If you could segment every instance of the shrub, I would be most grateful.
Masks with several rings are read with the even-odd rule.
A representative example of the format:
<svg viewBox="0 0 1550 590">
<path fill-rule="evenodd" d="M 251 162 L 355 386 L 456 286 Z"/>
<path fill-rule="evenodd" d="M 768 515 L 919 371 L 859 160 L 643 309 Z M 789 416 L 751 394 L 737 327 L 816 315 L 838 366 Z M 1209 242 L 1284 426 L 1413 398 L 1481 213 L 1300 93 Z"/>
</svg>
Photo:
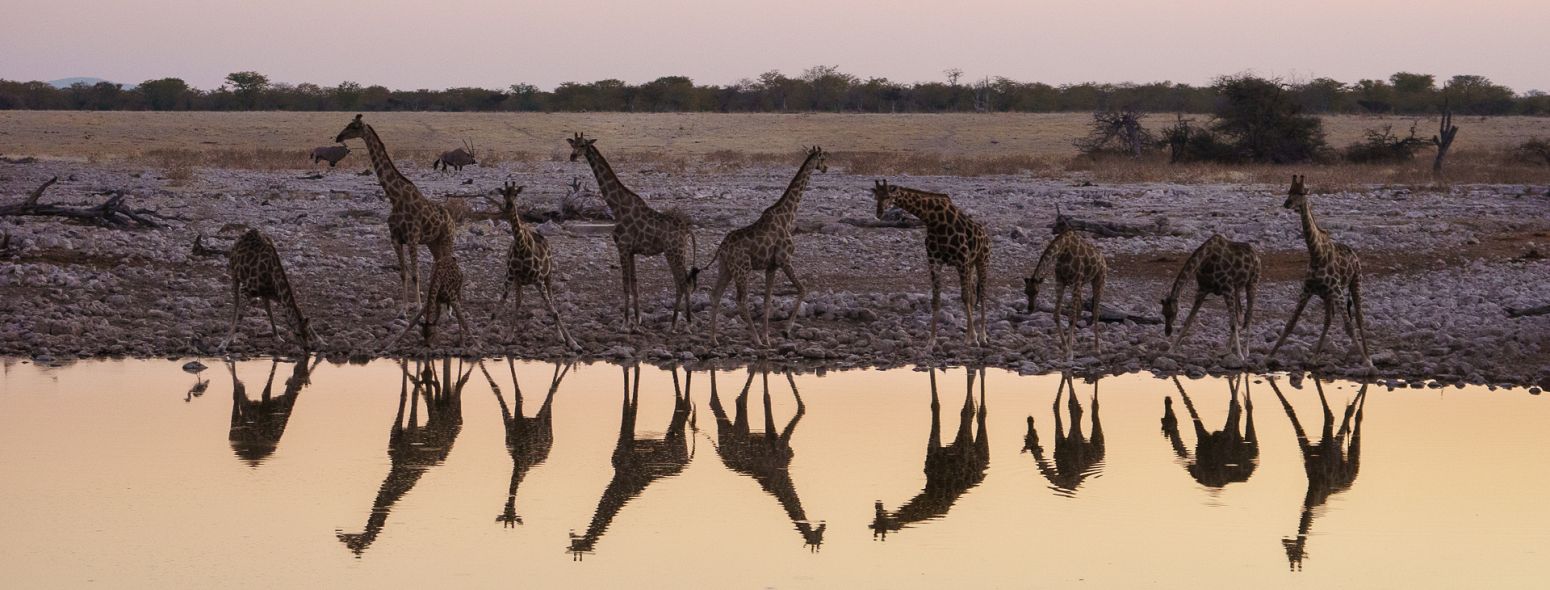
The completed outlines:
<svg viewBox="0 0 1550 590">
<path fill-rule="evenodd" d="M 1093 121 L 1086 136 L 1073 141 L 1073 145 L 1084 155 L 1093 156 L 1108 154 L 1123 154 L 1139 158 L 1143 152 L 1153 150 L 1158 142 L 1142 124 L 1145 114 L 1131 109 L 1125 109 L 1120 111 L 1101 111 L 1093 113 Z"/>
<path fill-rule="evenodd" d="M 1516 151 L 1520 159 L 1530 162 L 1537 163 L 1542 163 L 1550 167 L 1550 140 L 1539 138 L 1532 138 L 1517 147 Z"/>
<path fill-rule="evenodd" d="M 1280 82 L 1247 75 L 1218 78 L 1214 86 L 1220 97 L 1211 130 L 1232 144 L 1239 159 L 1250 162 L 1283 164 L 1307 162 L 1316 159 L 1326 147 L 1321 121 L 1315 117 L 1304 114 L 1294 95 Z"/>
<path fill-rule="evenodd" d="M 1416 128 L 1414 123 L 1406 137 L 1397 136 L 1392 129 L 1392 125 L 1385 125 L 1380 129 L 1369 129 L 1364 131 L 1364 140 L 1348 145 L 1345 149 L 1345 156 L 1348 161 L 1355 163 L 1391 163 L 1412 161 L 1417 151 L 1433 144 L 1427 140 L 1415 136 Z"/>
</svg>

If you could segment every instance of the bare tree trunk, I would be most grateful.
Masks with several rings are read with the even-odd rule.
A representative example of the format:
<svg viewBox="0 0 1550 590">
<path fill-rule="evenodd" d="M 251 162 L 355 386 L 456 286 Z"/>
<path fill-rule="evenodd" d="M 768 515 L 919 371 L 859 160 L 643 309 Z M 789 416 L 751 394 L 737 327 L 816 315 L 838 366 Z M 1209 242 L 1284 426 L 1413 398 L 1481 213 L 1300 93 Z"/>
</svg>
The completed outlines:
<svg viewBox="0 0 1550 590">
<path fill-rule="evenodd" d="M 1450 108 L 1445 105 L 1442 114 L 1439 130 L 1439 135 L 1433 138 L 1433 142 L 1437 147 L 1437 153 L 1432 168 L 1433 174 L 1441 174 L 1444 160 L 1459 129 L 1452 124 L 1453 116 Z"/>
</svg>

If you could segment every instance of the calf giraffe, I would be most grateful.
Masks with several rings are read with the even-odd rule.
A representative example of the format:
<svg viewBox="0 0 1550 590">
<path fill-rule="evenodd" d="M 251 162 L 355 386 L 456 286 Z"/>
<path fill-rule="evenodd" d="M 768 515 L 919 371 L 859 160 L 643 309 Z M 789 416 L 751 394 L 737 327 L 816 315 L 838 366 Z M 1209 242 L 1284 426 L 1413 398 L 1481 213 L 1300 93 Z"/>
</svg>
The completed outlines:
<svg viewBox="0 0 1550 590">
<path fill-rule="evenodd" d="M 881 218 L 890 206 L 896 206 L 922 220 L 926 226 L 926 253 L 932 289 L 932 311 L 928 352 L 935 350 L 941 286 L 939 272 L 942 265 L 957 268 L 960 276 L 961 297 L 965 308 L 967 341 L 971 345 L 988 344 L 983 303 L 990 251 L 990 241 L 983 226 L 956 207 L 948 195 L 901 187 L 877 180 L 873 189 L 877 217 Z"/>
<path fill-rule="evenodd" d="M 243 308 L 248 299 L 257 298 L 262 300 L 270 322 L 272 336 L 279 337 L 270 302 L 279 301 L 294 324 L 294 329 L 305 350 L 312 350 L 314 345 L 322 346 L 323 342 L 311 329 L 309 322 L 300 309 L 273 242 L 257 229 L 251 229 L 237 240 L 228 253 L 229 267 L 233 300 L 231 327 L 229 334 L 218 346 L 223 351 L 235 336 Z"/>
<path fill-rule="evenodd" d="M 342 144 L 346 139 L 361 138 L 366 143 L 373 168 L 391 206 L 388 223 L 397 258 L 405 300 L 419 303 L 419 285 L 418 246 L 423 244 L 429 247 L 434 258 L 438 259 L 452 250 L 455 225 L 453 218 L 445 206 L 427 199 L 412 182 L 399 171 L 393 163 L 382 140 L 371 126 L 364 123 L 359 113 L 336 137 L 335 141 Z"/>
<path fill-rule="evenodd" d="M 570 161 L 585 158 L 595 175 L 600 193 L 616 221 L 612 234 L 620 258 L 624 299 L 623 318 L 626 329 L 632 332 L 640 331 L 640 314 L 637 279 L 635 272 L 635 257 L 663 255 L 666 259 L 676 289 L 671 328 L 676 333 L 680 302 L 687 324 L 692 328 L 690 297 L 698 270 L 693 264 L 697 249 L 690 221 L 683 213 L 676 211 L 659 212 L 653 209 L 639 196 L 624 186 L 595 146 L 596 138 L 584 138 L 582 133 L 566 140 L 572 148 Z"/>
<path fill-rule="evenodd" d="M 1032 275 L 1024 280 L 1029 313 L 1035 313 L 1039 287 L 1053 268 L 1056 280 L 1056 297 L 1053 313 L 1056 331 L 1067 354 L 1067 360 L 1072 359 L 1077 322 L 1080 318 L 1082 305 L 1081 291 L 1083 284 L 1090 284 L 1092 289 L 1092 326 L 1095 352 L 1101 353 L 1100 327 L 1098 319 L 1103 288 L 1106 278 L 1107 267 L 1101 251 L 1078 233 L 1057 210 L 1056 222 L 1053 230 L 1056 236 L 1047 246 L 1040 258 Z M 1061 308 L 1065 291 L 1069 287 L 1072 293 L 1069 326 L 1064 330 L 1061 325 Z"/>
<path fill-rule="evenodd" d="M 776 271 L 782 271 L 797 290 L 795 301 L 783 331 L 788 338 L 800 311 L 806 290 L 789 263 L 795 250 L 792 238 L 796 211 L 813 171 L 827 172 L 826 153 L 819 147 L 812 147 L 785 192 L 774 204 L 767 208 L 753 224 L 733 231 L 728 234 L 707 266 L 721 259 L 720 272 L 711 291 L 711 320 L 710 337 L 713 345 L 717 344 L 717 329 L 720 301 L 729 282 L 735 283 L 738 308 L 756 344 L 769 345 L 769 325 L 772 289 Z M 763 270 L 765 277 L 765 297 L 763 311 L 762 343 L 760 333 L 755 331 L 746 306 L 746 274 L 752 270 Z"/>
<path fill-rule="evenodd" d="M 1305 176 L 1294 176 L 1288 197 L 1282 206 L 1298 211 L 1302 220 L 1303 232 L 1309 253 L 1309 267 L 1298 302 L 1291 317 L 1267 358 L 1272 358 L 1293 330 L 1310 297 L 1317 295 L 1323 300 L 1325 314 L 1323 328 L 1311 357 L 1316 357 L 1322 350 L 1337 305 L 1343 298 L 1345 305 L 1341 307 L 1346 333 L 1359 347 L 1365 366 L 1370 369 L 1373 365 L 1368 353 L 1360 290 L 1361 263 L 1357 254 L 1348 246 L 1334 242 L 1327 232 L 1317 226 L 1312 211 L 1304 184 Z M 1356 330 L 1351 329 L 1354 314 Z"/>
<path fill-rule="evenodd" d="M 507 181 L 499 192 L 504 199 L 497 203 L 501 214 L 511 226 L 514 238 L 507 257 L 507 267 L 501 300 L 503 304 L 509 295 L 514 292 L 513 313 L 521 309 L 524 285 L 534 285 L 554 319 L 560 336 L 568 348 L 578 351 L 579 347 L 569 333 L 553 301 L 551 280 L 553 260 L 546 238 L 528 226 L 517 212 L 515 199 L 524 188 Z M 509 324 L 506 338 L 510 337 Z"/>
<path fill-rule="evenodd" d="M 1178 309 L 1178 300 L 1188 277 L 1195 276 L 1197 287 L 1194 302 L 1177 336 L 1171 341 L 1170 346 L 1176 348 L 1188 332 L 1200 307 L 1209 295 L 1220 295 L 1225 299 L 1229 313 L 1229 345 L 1241 359 L 1246 357 L 1246 348 L 1240 340 L 1240 330 L 1247 332 L 1250 324 L 1256 289 L 1261 267 L 1260 257 L 1252 244 L 1230 241 L 1216 233 L 1194 251 L 1181 268 L 1168 295 L 1161 300 L 1165 322 L 1165 335 L 1171 336 Z M 1240 305 L 1240 293 L 1244 299 Z"/>
<path fill-rule="evenodd" d="M 469 329 L 460 306 L 464 278 L 455 256 L 448 251 L 435 260 L 424 302 L 419 310 L 409 321 L 405 328 L 391 343 L 396 345 L 423 317 L 422 336 L 427 347 L 432 343 L 436 326 L 441 316 L 443 307 L 450 307 L 460 325 L 459 346 L 464 346 Z"/>
</svg>

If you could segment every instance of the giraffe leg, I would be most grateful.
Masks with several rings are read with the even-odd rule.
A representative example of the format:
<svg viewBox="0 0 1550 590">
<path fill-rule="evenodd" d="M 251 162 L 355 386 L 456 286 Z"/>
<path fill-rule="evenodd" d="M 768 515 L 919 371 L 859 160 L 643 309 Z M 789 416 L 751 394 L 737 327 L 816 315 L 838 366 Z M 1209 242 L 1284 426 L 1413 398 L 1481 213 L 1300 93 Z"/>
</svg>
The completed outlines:
<svg viewBox="0 0 1550 590">
<path fill-rule="evenodd" d="M 1099 274 L 1094 280 L 1092 286 L 1093 293 L 1092 298 L 1091 315 L 1091 328 L 1093 332 L 1094 342 L 1094 354 L 1102 354 L 1101 333 L 1101 324 L 1099 317 L 1101 310 L 1101 301 L 1106 279 L 1105 275 Z"/>
<path fill-rule="evenodd" d="M 975 306 L 976 295 L 975 290 L 975 282 L 971 274 L 973 270 L 972 266 L 966 265 L 959 270 L 960 280 L 960 296 L 965 310 L 965 339 L 968 345 L 972 347 L 978 345 L 978 328 L 976 323 Z"/>
<path fill-rule="evenodd" d="M 414 293 L 414 302 L 417 304 L 421 303 L 421 289 L 420 274 L 418 266 L 418 244 L 412 241 L 407 246 L 407 254 L 410 264 L 410 275 L 412 282 L 412 289 Z"/>
<path fill-rule="evenodd" d="M 1056 337 L 1063 348 L 1065 341 L 1064 332 L 1062 328 L 1062 319 L 1065 290 L 1065 285 L 1057 281 L 1055 289 L 1055 300 L 1052 315 L 1054 323 Z"/>
<path fill-rule="evenodd" d="M 518 295 L 518 301 L 512 306 L 510 316 L 502 323 L 501 334 L 501 339 L 503 343 L 508 343 L 512 341 L 515 333 L 515 326 L 517 314 L 520 309 L 520 296 L 521 286 L 516 284 L 515 289 Z M 499 314 L 499 309 L 505 305 L 514 287 L 515 281 L 506 281 L 503 287 L 501 298 L 496 310 L 492 315 L 492 320 L 496 318 Z"/>
<path fill-rule="evenodd" d="M 271 327 L 271 339 L 275 341 L 279 341 L 278 329 L 272 311 L 272 301 L 264 297 L 262 300 L 264 304 L 266 313 Z"/>
<path fill-rule="evenodd" d="M 459 335 L 459 348 L 466 347 L 467 336 L 469 332 L 469 329 L 459 301 L 453 301 L 449 304 L 458 322 L 460 330 Z"/>
<path fill-rule="evenodd" d="M 1239 294 L 1237 290 L 1232 290 L 1225 295 L 1224 299 L 1228 309 L 1229 317 L 1229 327 L 1228 348 L 1227 353 L 1236 354 L 1241 358 L 1242 354 L 1240 343 L 1239 324 L 1240 319 L 1239 298 Z"/>
<path fill-rule="evenodd" d="M 404 255 L 404 245 L 396 242 L 393 245 L 398 264 L 400 279 L 401 301 L 400 306 L 407 306 L 415 296 L 412 292 L 411 284 L 408 274 L 408 267 Z"/>
<path fill-rule="evenodd" d="M 1241 354 L 1246 361 L 1249 350 L 1249 344 L 1252 340 L 1250 329 L 1257 287 L 1257 277 L 1253 277 L 1250 281 L 1245 290 L 1244 305 L 1241 325 L 1241 329 L 1243 336 L 1243 341 Z"/>
<path fill-rule="evenodd" d="M 930 327 L 930 332 L 927 351 L 929 353 L 934 351 L 936 344 L 938 317 L 938 312 L 940 305 L 940 292 L 941 288 L 939 274 L 939 265 L 934 260 L 928 263 L 932 292 Z"/>
<path fill-rule="evenodd" d="M 1285 327 L 1281 335 L 1266 357 L 1266 361 L 1275 357 L 1276 353 L 1289 335 L 1295 327 L 1311 296 L 1311 293 L 1305 289 L 1301 294 L 1298 302 L 1295 307 L 1292 315 Z"/>
<path fill-rule="evenodd" d="M 719 345 L 717 333 L 720 314 L 721 301 L 731 277 L 728 266 L 723 266 L 716 279 L 710 292 L 710 303 L 709 308 L 711 316 L 710 323 L 710 339 L 713 346 Z"/>
<path fill-rule="evenodd" d="M 798 279 L 791 265 L 787 262 L 780 267 L 787 278 L 792 284 L 796 290 L 796 296 L 785 326 L 783 329 L 783 336 L 787 338 L 791 337 L 792 331 L 802 307 L 806 293 L 805 285 Z"/>
<path fill-rule="evenodd" d="M 630 320 L 630 290 L 633 261 L 633 255 L 622 250 L 619 252 L 621 275 L 621 291 L 623 299 L 621 322 L 622 328 L 627 332 L 633 332 L 633 327 Z"/>
<path fill-rule="evenodd" d="M 1310 362 L 1318 357 L 1326 341 L 1327 334 L 1332 323 L 1334 312 L 1334 302 L 1337 296 L 1332 294 L 1330 297 L 1323 298 L 1324 316 L 1324 323 L 1318 340 L 1312 353 L 1309 358 Z"/>
<path fill-rule="evenodd" d="M 755 339 L 756 344 L 757 340 L 753 321 L 747 307 L 747 294 L 746 275 L 739 273 L 735 280 L 735 291 L 737 307 L 740 315 L 750 332 L 750 337 Z"/>
<path fill-rule="evenodd" d="M 1170 344 L 1170 349 L 1177 349 L 1180 343 L 1184 338 L 1192 326 L 1198 311 L 1202 306 L 1207 296 L 1206 292 L 1197 290 L 1195 298 L 1191 308 L 1184 321 L 1179 332 Z"/>
<path fill-rule="evenodd" d="M 984 301 L 987 290 L 988 274 L 987 256 L 981 258 L 976 265 L 976 272 L 975 307 L 979 314 L 978 326 L 980 330 L 981 345 L 989 345 L 988 330 L 986 319 L 986 307 Z"/>
<path fill-rule="evenodd" d="M 230 329 L 227 337 L 218 345 L 218 350 L 224 351 L 236 334 L 242 309 L 245 303 L 245 298 L 241 296 L 240 289 L 237 281 L 232 281 L 232 285 L 233 303 Z"/>
<path fill-rule="evenodd" d="M 1067 362 L 1074 360 L 1074 349 L 1082 307 L 1084 302 L 1082 298 L 1082 284 L 1078 282 L 1072 285 L 1072 295 L 1070 313 L 1067 324 L 1067 336 L 1065 341 L 1066 357 Z"/>
<path fill-rule="evenodd" d="M 415 326 L 425 314 L 427 305 L 422 305 L 413 317 L 409 321 L 404 330 L 384 347 L 384 351 L 400 342 Z"/>
<path fill-rule="evenodd" d="M 1352 281 L 1349 291 L 1351 312 L 1355 317 L 1359 347 L 1365 367 L 1370 370 L 1374 368 L 1368 349 L 1368 336 L 1365 330 L 1359 278 Z"/>
<path fill-rule="evenodd" d="M 576 342 L 569 333 L 558 310 L 553 301 L 552 290 L 551 286 L 546 281 L 540 284 L 540 294 L 554 319 L 559 334 L 567 347 L 572 350 L 580 350 L 580 346 Z"/>
<path fill-rule="evenodd" d="M 766 348 L 770 346 L 769 329 L 769 323 L 771 312 L 773 285 L 777 269 L 773 267 L 769 267 L 765 269 L 765 281 L 764 300 L 762 312 L 763 318 L 762 317 L 761 335 L 763 344 Z"/>
</svg>

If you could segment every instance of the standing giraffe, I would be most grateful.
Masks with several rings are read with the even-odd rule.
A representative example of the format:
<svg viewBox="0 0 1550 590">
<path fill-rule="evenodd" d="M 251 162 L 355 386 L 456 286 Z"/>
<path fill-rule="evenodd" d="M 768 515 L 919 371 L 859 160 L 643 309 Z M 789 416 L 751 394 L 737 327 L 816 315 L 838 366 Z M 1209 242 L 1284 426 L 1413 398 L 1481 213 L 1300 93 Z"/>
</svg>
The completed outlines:
<svg viewBox="0 0 1550 590">
<path fill-rule="evenodd" d="M 874 522 L 870 525 L 876 538 L 886 539 L 887 535 L 916 523 L 944 517 L 959 498 L 984 480 L 989 462 L 989 446 L 987 430 L 984 368 L 967 368 L 966 394 L 960 414 L 959 426 L 953 441 L 942 445 L 941 410 L 934 369 L 930 369 L 931 399 L 931 422 L 924 468 L 926 482 L 921 492 L 895 511 L 886 511 L 881 501 L 874 502 Z M 974 383 L 977 375 L 980 383 L 978 408 L 974 401 Z"/>
<path fill-rule="evenodd" d="M 1299 211 L 1309 256 L 1308 270 L 1297 305 L 1285 328 L 1266 359 L 1272 358 L 1295 327 L 1310 297 L 1317 295 L 1322 299 L 1325 312 L 1323 330 L 1310 358 L 1316 358 L 1323 348 L 1336 307 L 1341 309 L 1347 334 L 1358 346 L 1365 365 L 1370 370 L 1373 366 L 1368 351 L 1360 293 L 1361 264 L 1358 255 L 1348 246 L 1334 242 L 1327 232 L 1317 227 L 1304 184 L 1305 176 L 1294 175 L 1288 197 L 1282 206 Z M 1355 332 L 1352 327 L 1352 315 L 1355 319 Z M 1343 299 L 1344 305 L 1338 306 Z"/>
<path fill-rule="evenodd" d="M 1161 300 L 1165 322 L 1165 336 L 1171 336 L 1178 311 L 1178 301 L 1188 277 L 1195 276 L 1197 287 L 1194 302 L 1177 336 L 1170 343 L 1170 348 L 1176 348 L 1188 332 L 1200 307 L 1209 295 L 1222 295 L 1228 307 L 1230 332 L 1229 345 L 1241 359 L 1246 358 L 1246 348 L 1240 340 L 1240 331 L 1248 332 L 1261 265 L 1260 257 L 1253 245 L 1241 242 L 1233 242 L 1218 234 L 1214 234 L 1189 257 L 1180 270 L 1168 295 Z M 1240 293 L 1244 299 L 1240 305 Z"/>
<path fill-rule="evenodd" d="M 783 331 L 788 338 L 801 309 L 806 289 L 793 270 L 790 262 L 795 250 L 792 238 L 796 211 L 813 171 L 827 172 L 826 153 L 818 146 L 810 149 L 784 194 L 752 224 L 729 233 L 707 266 L 721 259 L 720 271 L 711 292 L 711 320 L 710 337 L 713 345 L 717 344 L 717 330 L 720 301 L 729 282 L 735 284 L 737 305 L 755 343 L 768 346 L 772 288 L 776 271 L 782 271 L 797 290 L 795 301 Z M 762 343 L 760 333 L 755 331 L 746 306 L 746 274 L 752 270 L 763 270 L 765 277 L 765 295 L 763 311 Z"/>
<path fill-rule="evenodd" d="M 1040 258 L 1032 275 L 1024 280 L 1029 313 L 1035 313 L 1039 288 L 1053 267 L 1056 280 L 1056 296 L 1053 312 L 1056 332 L 1067 354 L 1067 360 L 1072 359 L 1077 322 L 1080 318 L 1082 305 L 1081 289 L 1084 284 L 1090 283 L 1092 291 L 1091 314 L 1095 353 L 1101 353 L 1099 316 L 1102 293 L 1106 278 L 1107 266 L 1100 249 L 1076 232 L 1057 208 L 1056 220 L 1053 232 L 1056 236 L 1047 246 Z M 1072 294 L 1069 323 L 1065 330 L 1061 325 L 1061 308 L 1065 291 L 1069 286 Z"/>
<path fill-rule="evenodd" d="M 452 216 L 445 206 L 427 199 L 412 182 L 396 168 L 379 136 L 371 126 L 363 123 L 362 115 L 358 114 L 336 137 L 335 141 L 342 144 L 346 139 L 361 138 L 366 143 L 373 168 L 391 206 L 388 221 L 391 239 L 397 256 L 405 302 L 419 303 L 420 279 L 418 260 L 418 245 L 429 246 L 434 259 L 451 252 L 455 226 Z"/>
<path fill-rule="evenodd" d="M 278 333 L 272 310 L 272 301 L 279 301 L 294 324 L 295 333 L 305 350 L 313 350 L 314 344 L 321 346 L 323 342 L 315 333 L 297 303 L 294 292 L 287 278 L 280 258 L 271 240 L 256 229 L 251 229 L 237 240 L 227 253 L 233 302 L 230 334 L 218 346 L 223 351 L 235 335 L 244 305 L 251 298 L 262 299 L 271 327 L 271 336 L 278 338 Z"/>
<path fill-rule="evenodd" d="M 570 158 L 572 162 L 584 157 L 594 173 L 601 194 L 616 222 L 612 234 L 620 259 L 624 297 L 623 318 L 626 329 L 632 332 L 640 331 L 640 312 L 635 257 L 663 255 L 666 259 L 676 290 L 670 329 L 676 333 L 680 303 L 688 326 L 692 328 L 690 297 L 698 270 L 693 265 L 697 249 L 691 223 L 684 213 L 674 210 L 660 212 L 653 209 L 639 196 L 624 186 L 595 146 L 596 138 L 584 138 L 582 133 L 566 140 L 572 148 Z"/>
<path fill-rule="evenodd" d="M 484 367 L 482 361 L 478 364 L 498 401 L 506 434 L 506 445 L 513 464 L 513 468 L 503 512 L 496 518 L 506 529 L 523 523 L 522 518 L 516 512 L 515 504 L 518 487 L 529 470 L 547 460 L 553 444 L 553 418 L 552 405 L 556 391 L 573 365 L 556 363 L 547 394 L 535 416 L 527 417 L 523 411 L 523 397 L 518 380 L 514 361 L 508 357 L 507 362 L 514 391 L 514 401 L 509 407 L 496 381 Z"/>
<path fill-rule="evenodd" d="M 464 346 L 469 329 L 460 306 L 464 278 L 455 256 L 448 252 L 436 259 L 429 282 L 424 302 L 417 313 L 411 318 L 403 331 L 394 339 L 390 345 L 398 343 L 423 317 L 422 336 L 425 344 L 429 346 L 433 340 L 435 328 L 438 323 L 444 307 L 449 307 L 455 315 L 460 327 L 459 338 L 459 347 Z"/>
<path fill-rule="evenodd" d="M 1306 546 L 1316 512 L 1327 502 L 1330 496 L 1350 489 L 1359 473 L 1361 449 L 1361 431 L 1368 383 L 1363 382 L 1355 396 L 1347 403 L 1338 432 L 1334 428 L 1334 416 L 1317 376 L 1313 379 L 1322 409 L 1323 423 L 1320 437 L 1316 442 L 1310 438 L 1299 421 L 1293 408 L 1280 390 L 1274 377 L 1268 379 L 1293 426 L 1303 459 L 1307 484 L 1296 537 L 1281 539 L 1292 571 L 1301 571 L 1303 559 L 1308 557 Z"/>
<path fill-rule="evenodd" d="M 523 295 L 523 287 L 527 285 L 535 286 L 555 321 L 558 333 L 568 348 L 576 351 L 580 348 L 569 333 L 553 301 L 551 280 L 553 260 L 546 238 L 527 225 L 517 212 L 515 199 L 524 188 L 507 181 L 499 192 L 503 199 L 495 204 L 500 207 L 500 213 L 510 224 L 514 238 L 507 257 L 507 267 L 501 299 L 502 305 L 514 291 L 513 313 L 520 312 Z M 511 323 L 507 324 L 506 338 L 510 338 Z"/>
<path fill-rule="evenodd" d="M 926 226 L 926 254 L 932 289 L 932 312 L 927 353 L 935 350 L 941 286 L 939 268 L 945 265 L 957 268 L 960 276 L 961 297 L 965 308 L 966 338 L 970 345 L 988 344 L 983 300 L 987 282 L 987 271 L 990 253 L 990 241 L 983 227 L 955 206 L 948 195 L 901 187 L 877 179 L 873 188 L 877 217 L 881 218 L 889 207 L 896 206 L 922 220 Z"/>
<path fill-rule="evenodd" d="M 752 477 L 767 494 L 774 497 L 782 507 L 806 546 L 815 551 L 821 546 L 827 524 L 820 520 L 816 527 L 805 511 L 789 471 L 794 455 L 790 440 L 806 411 L 790 370 L 784 372 L 796 403 L 795 413 L 783 429 L 776 427 L 768 385 L 768 370 L 761 367 L 759 372 L 763 383 L 764 430 L 761 434 L 751 430 L 751 413 L 749 409 L 749 393 L 755 370 L 750 366 L 747 382 L 734 400 L 735 418 L 729 419 L 717 390 L 715 370 L 711 369 L 711 390 L 710 407 L 717 423 L 716 450 L 725 466 L 731 470 Z"/>
</svg>

